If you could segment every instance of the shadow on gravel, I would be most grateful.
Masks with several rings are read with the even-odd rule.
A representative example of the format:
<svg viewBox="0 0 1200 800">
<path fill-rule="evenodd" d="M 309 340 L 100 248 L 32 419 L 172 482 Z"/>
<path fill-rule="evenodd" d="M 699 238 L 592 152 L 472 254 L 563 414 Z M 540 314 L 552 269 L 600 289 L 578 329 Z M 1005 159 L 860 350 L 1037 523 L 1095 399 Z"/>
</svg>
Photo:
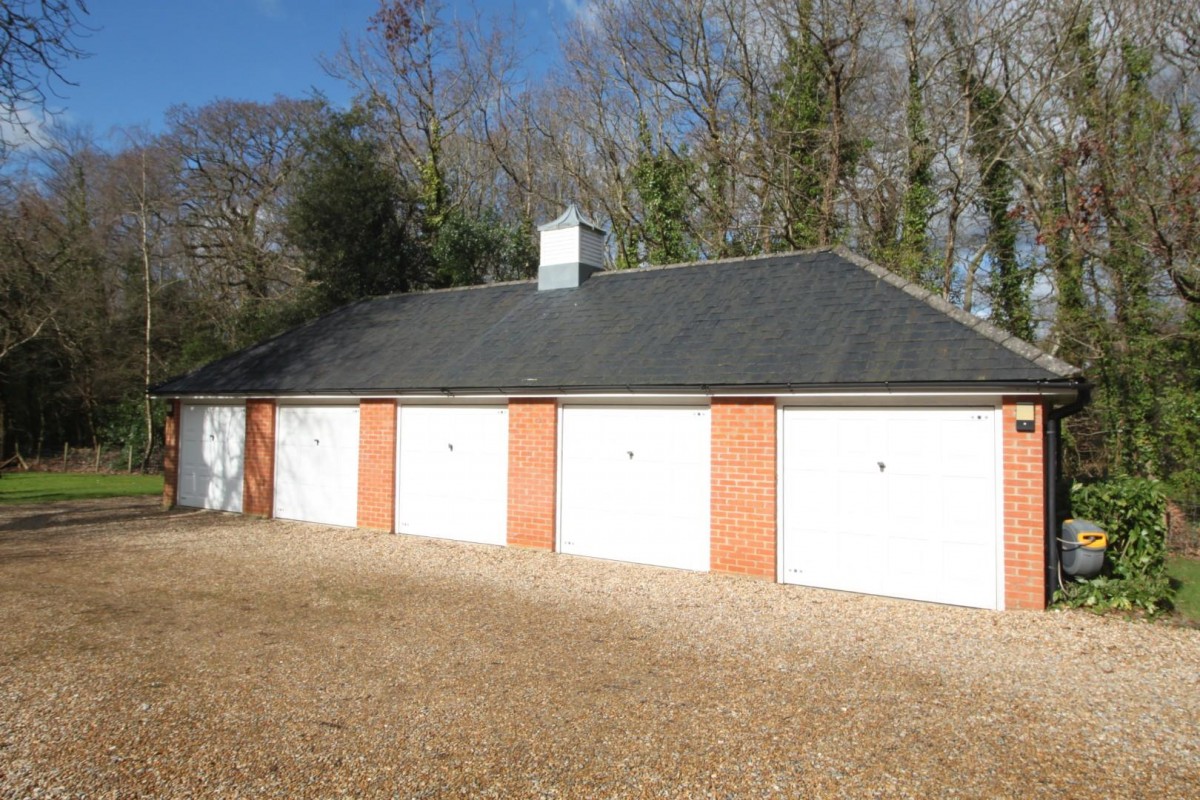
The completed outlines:
<svg viewBox="0 0 1200 800">
<path fill-rule="evenodd" d="M 132 532 L 159 521 L 178 523 L 181 517 L 205 515 L 203 511 L 169 511 L 162 509 L 157 498 L 131 498 L 88 500 L 9 507 L 0 512 L 0 562 L 65 553 L 71 548 L 97 535 L 112 537 L 110 526 L 125 526 Z"/>
<path fill-rule="evenodd" d="M 69 796 L 480 797 L 966 797 L 1195 796 L 1194 645 L 1145 626 L 1070 625 L 1070 631 L 1054 617 L 999 616 L 722 579 L 539 553 L 279 523 L 208 512 L 162 512 L 154 500 L 127 499 L 24 508 L 0 514 L 0 790 L 0 797 Z M 1105 770 L 1079 758 L 1078 731 L 1101 731 L 1106 738 Z M 1103 677 L 1059 701 L 1059 676 L 1090 675 L 1111 662 Z M 1144 673 L 1152 688 L 1144 701 L 1125 686 Z M 1147 655 L 1119 661 L 1123 649 Z"/>
<path fill-rule="evenodd" d="M 21 506 L 11 506 L 0 512 L 0 533 L 8 532 L 37 531 L 51 526 L 56 529 L 87 525 L 100 525 L 126 522 L 162 512 L 156 499 L 149 501 L 143 498 L 120 498 L 115 500 L 61 502 Z"/>
</svg>

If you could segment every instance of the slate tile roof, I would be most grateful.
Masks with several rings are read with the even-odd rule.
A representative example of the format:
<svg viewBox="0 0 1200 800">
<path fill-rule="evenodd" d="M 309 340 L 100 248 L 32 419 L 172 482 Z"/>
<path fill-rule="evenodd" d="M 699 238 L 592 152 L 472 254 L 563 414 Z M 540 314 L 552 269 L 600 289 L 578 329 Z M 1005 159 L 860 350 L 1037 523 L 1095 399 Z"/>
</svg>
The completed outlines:
<svg viewBox="0 0 1200 800">
<path fill-rule="evenodd" d="M 596 274 L 577 288 L 538 292 L 535 281 L 383 297 L 358 302 L 154 388 L 157 395 L 358 393 L 595 391 L 600 390 L 729 390 L 772 387 L 811 388 L 923 385 L 1064 385 L 1080 378 L 1079 371 L 853 254 L 839 249 Z"/>
</svg>

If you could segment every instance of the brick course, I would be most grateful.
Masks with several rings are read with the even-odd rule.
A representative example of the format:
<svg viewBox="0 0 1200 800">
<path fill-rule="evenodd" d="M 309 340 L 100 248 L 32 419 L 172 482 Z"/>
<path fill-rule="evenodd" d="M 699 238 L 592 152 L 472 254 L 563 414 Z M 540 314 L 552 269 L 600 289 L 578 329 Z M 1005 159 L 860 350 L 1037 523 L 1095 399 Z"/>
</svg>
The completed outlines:
<svg viewBox="0 0 1200 800">
<path fill-rule="evenodd" d="M 777 469 L 776 406 L 773 398 L 714 398 L 711 407 L 711 571 L 775 580 L 777 552 Z M 1005 397 L 1003 401 L 1004 604 L 1007 609 L 1041 609 L 1045 606 L 1044 479 L 1044 405 L 1035 397 L 1036 431 L 1019 434 L 1015 429 L 1016 403 L 1027 398 Z M 508 545 L 553 551 L 556 532 L 558 405 L 555 399 L 510 399 L 509 406 Z M 394 531 L 397 430 L 395 400 L 363 399 L 360 406 L 358 526 Z M 269 517 L 273 510 L 276 407 L 272 399 L 247 400 L 243 512 Z M 169 506 L 176 503 L 182 402 L 174 399 L 165 429 L 163 504 Z"/>
<path fill-rule="evenodd" d="M 1045 608 L 1044 475 L 1044 449 L 1043 444 L 1044 406 L 1038 398 L 1004 397 L 1003 402 L 1003 460 L 1005 609 L 1041 609 Z M 1035 432 L 1016 432 L 1016 405 L 1019 400 L 1035 403 Z"/>
<path fill-rule="evenodd" d="M 245 450 L 243 501 L 243 513 L 270 518 L 273 513 L 273 499 L 275 456 L 276 405 L 273 399 L 251 399 L 246 401 L 245 414 Z"/>
<path fill-rule="evenodd" d="M 164 429 L 164 445 L 163 464 L 164 482 L 162 502 L 164 507 L 170 508 L 175 506 L 177 501 L 179 454 L 179 437 L 182 409 L 182 404 L 179 399 L 170 400 L 170 412 L 166 418 Z"/>
<path fill-rule="evenodd" d="M 508 405 L 509 453 L 507 539 L 509 545 L 553 551 L 555 542 L 557 478 L 557 432 L 558 416 L 557 401 L 553 399 L 512 399 Z"/>
<path fill-rule="evenodd" d="M 389 399 L 363 399 L 360 403 L 360 421 L 357 524 L 361 527 L 394 532 L 397 448 L 397 416 L 396 401 Z"/>
<path fill-rule="evenodd" d="M 713 398 L 711 410 L 711 478 L 710 501 L 711 527 L 710 569 L 715 572 L 736 574 L 774 580 L 776 576 L 777 513 L 776 494 L 777 479 L 776 460 L 776 406 L 773 398 Z"/>
</svg>

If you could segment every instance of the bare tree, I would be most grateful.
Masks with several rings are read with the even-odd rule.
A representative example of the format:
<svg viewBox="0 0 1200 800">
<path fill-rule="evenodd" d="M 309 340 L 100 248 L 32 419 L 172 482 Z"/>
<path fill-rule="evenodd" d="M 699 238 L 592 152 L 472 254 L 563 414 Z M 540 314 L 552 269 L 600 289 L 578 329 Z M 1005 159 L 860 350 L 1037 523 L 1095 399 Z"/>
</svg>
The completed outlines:
<svg viewBox="0 0 1200 800">
<path fill-rule="evenodd" d="M 170 127 L 164 143 L 178 161 L 181 204 L 177 220 L 180 241 L 187 249 L 190 264 L 189 277 L 216 302 L 214 311 L 229 344 L 238 342 L 238 310 L 285 295 L 303 280 L 303 272 L 285 234 L 284 206 L 290 178 L 304 161 L 303 134 L 322 112 L 320 101 L 279 98 L 268 104 L 223 100 L 195 109 L 185 106 L 172 108 L 167 115 Z"/>
<path fill-rule="evenodd" d="M 84 0 L 5 0 L 0 7 L 0 121 L 10 128 L 26 130 L 28 122 L 26 112 L 44 107 L 48 92 L 53 92 L 52 80 L 68 83 L 62 71 L 67 62 L 86 55 L 75 43 L 81 32 L 80 15 L 88 13 Z M 6 132 L 0 129 L 0 150 L 8 144 Z"/>
<path fill-rule="evenodd" d="M 345 40 L 339 53 L 325 64 L 330 73 L 348 82 L 357 93 L 357 102 L 370 111 L 391 150 L 392 165 L 418 193 L 430 230 L 435 231 L 464 196 L 486 192 L 495 172 L 479 166 L 479 154 L 487 147 L 480 137 L 472 135 L 481 116 L 503 105 L 517 77 L 516 32 L 496 18 L 483 25 L 476 19 L 451 18 L 441 0 L 383 0 L 363 36 Z"/>
<path fill-rule="evenodd" d="M 172 280 L 161 267 L 167 256 L 166 251 L 171 245 L 172 212 L 178 203 L 175 195 L 176 183 L 171 155 L 161 142 L 137 131 L 127 134 L 128 146 L 113 161 L 113 202 L 124 211 L 124 236 L 134 248 L 140 268 L 141 288 L 140 298 L 143 321 L 141 328 L 141 356 L 143 445 L 140 460 L 142 472 L 148 468 L 154 441 L 154 424 L 153 409 L 149 393 L 155 370 L 155 299 L 162 284 Z"/>
</svg>

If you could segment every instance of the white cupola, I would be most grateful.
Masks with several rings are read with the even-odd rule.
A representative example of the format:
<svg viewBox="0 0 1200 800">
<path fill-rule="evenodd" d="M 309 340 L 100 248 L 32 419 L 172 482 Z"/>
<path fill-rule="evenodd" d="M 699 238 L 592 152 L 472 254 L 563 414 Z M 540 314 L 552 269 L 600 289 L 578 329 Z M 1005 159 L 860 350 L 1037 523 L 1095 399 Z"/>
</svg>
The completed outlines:
<svg viewBox="0 0 1200 800">
<path fill-rule="evenodd" d="M 538 275 L 538 290 L 546 290 L 578 287 L 594 273 L 603 269 L 606 232 L 583 218 L 575 205 L 571 204 L 560 217 L 540 227 L 540 259 Z"/>
</svg>

